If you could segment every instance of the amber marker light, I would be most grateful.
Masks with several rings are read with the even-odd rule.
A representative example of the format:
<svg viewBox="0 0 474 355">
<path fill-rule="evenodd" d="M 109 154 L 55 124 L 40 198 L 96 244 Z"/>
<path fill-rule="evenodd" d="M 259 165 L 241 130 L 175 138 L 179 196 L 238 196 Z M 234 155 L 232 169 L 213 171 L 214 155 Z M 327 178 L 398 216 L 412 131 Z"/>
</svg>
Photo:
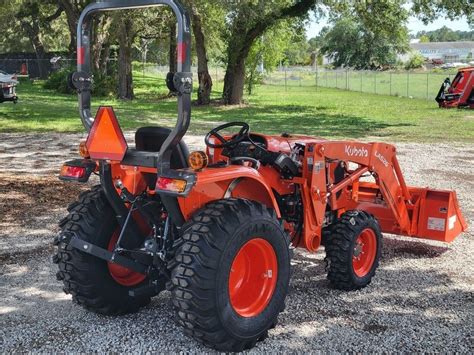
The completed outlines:
<svg viewBox="0 0 474 355">
<path fill-rule="evenodd" d="M 84 141 L 80 143 L 79 148 L 79 152 L 80 156 L 86 159 L 90 158 L 90 156 L 89 152 L 87 148 L 86 141 Z"/>
<path fill-rule="evenodd" d="M 209 159 L 205 152 L 201 151 L 195 151 L 189 154 L 188 161 L 189 167 L 193 169 L 194 170 L 199 170 L 204 168 L 207 167 Z"/>
<path fill-rule="evenodd" d="M 158 177 L 156 184 L 156 189 L 159 190 L 181 193 L 185 191 L 187 183 L 185 180 L 175 179 L 164 177 Z"/>
</svg>

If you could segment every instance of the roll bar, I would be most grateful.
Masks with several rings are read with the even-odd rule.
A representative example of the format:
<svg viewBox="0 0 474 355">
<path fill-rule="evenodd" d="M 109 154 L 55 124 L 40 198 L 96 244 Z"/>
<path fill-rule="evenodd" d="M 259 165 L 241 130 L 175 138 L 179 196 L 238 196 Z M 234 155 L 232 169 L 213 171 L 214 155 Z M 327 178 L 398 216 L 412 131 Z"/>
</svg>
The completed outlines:
<svg viewBox="0 0 474 355">
<path fill-rule="evenodd" d="M 79 111 L 82 122 L 87 131 L 91 129 L 94 119 L 91 110 L 91 85 L 92 81 L 90 41 L 91 31 L 91 16 L 98 12 L 141 8 L 148 7 L 166 5 L 170 7 L 176 16 L 177 20 L 178 39 L 177 52 L 177 71 L 174 75 L 173 81 L 178 93 L 178 117 L 176 125 L 163 144 L 159 154 L 158 165 L 163 168 L 169 168 L 169 164 L 172 148 L 179 143 L 189 127 L 191 110 L 192 75 L 191 70 L 191 33 L 190 18 L 183 6 L 177 0 L 105 0 L 88 5 L 82 12 L 78 22 L 77 31 L 77 72 L 72 75 L 72 83 L 78 91 Z"/>
</svg>

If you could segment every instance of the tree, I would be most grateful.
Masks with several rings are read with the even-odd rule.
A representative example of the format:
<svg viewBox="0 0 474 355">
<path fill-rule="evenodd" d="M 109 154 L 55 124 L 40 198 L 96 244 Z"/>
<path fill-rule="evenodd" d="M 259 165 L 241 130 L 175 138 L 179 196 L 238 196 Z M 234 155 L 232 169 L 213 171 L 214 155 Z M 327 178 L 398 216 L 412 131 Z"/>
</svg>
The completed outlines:
<svg viewBox="0 0 474 355">
<path fill-rule="evenodd" d="M 129 16 L 119 17 L 115 17 L 118 22 L 119 59 L 118 62 L 118 98 L 131 100 L 134 99 L 132 66 L 132 44 L 135 37 L 135 33 L 133 29 L 133 19 Z"/>
<path fill-rule="evenodd" d="M 41 33 L 50 28 L 50 22 L 54 20 L 60 16 L 62 12 L 62 8 L 56 8 L 49 6 L 51 2 L 47 1 L 40 3 L 31 0 L 30 2 L 26 3 L 19 7 L 16 17 L 19 21 L 22 29 L 29 39 L 32 47 L 34 50 L 38 62 L 39 74 L 41 79 L 46 79 L 48 74 L 47 67 L 45 47 L 41 37 Z M 52 10 L 52 14 L 48 14 L 48 10 Z"/>
<path fill-rule="evenodd" d="M 4 3 L 0 8 L 0 30 L 2 34 L 0 37 L 0 53 L 26 52 L 31 51 L 31 43 L 27 36 L 25 35 L 16 15 L 20 11 L 21 3 L 18 1 L 10 1 Z"/>
<path fill-rule="evenodd" d="M 94 71 L 102 75 L 106 75 L 107 62 L 109 61 L 110 53 L 110 40 L 111 32 L 110 30 L 113 22 L 111 17 L 107 15 L 102 15 L 94 22 L 94 26 L 93 34 L 94 32 L 94 37 L 92 41 L 91 51 L 92 67 Z"/>
<path fill-rule="evenodd" d="M 474 13 L 474 2 L 467 0 L 439 0 L 435 1 L 431 0 L 413 0 L 408 3 L 412 3 L 411 10 L 418 17 L 426 24 L 440 17 L 447 17 L 452 20 L 457 20 L 462 16 L 466 16 L 470 22 Z"/>
<path fill-rule="evenodd" d="M 420 44 L 421 43 L 428 43 L 430 42 L 430 38 L 426 35 L 423 35 L 419 37 Z"/>
<path fill-rule="evenodd" d="M 229 7 L 228 16 L 229 26 L 227 34 L 227 41 L 226 60 L 227 64 L 224 82 L 223 97 L 225 104 L 239 104 L 242 102 L 245 80 L 245 62 L 255 41 L 269 29 L 281 20 L 306 16 L 308 12 L 315 4 L 317 0 L 277 1 L 270 1 L 259 0 L 249 1 L 229 2 Z"/>
<path fill-rule="evenodd" d="M 366 28 L 364 23 L 355 16 L 339 18 L 327 33 L 323 39 L 324 43 L 320 51 L 333 60 L 335 67 L 349 67 L 357 69 L 376 69 L 396 63 L 397 53 L 402 53 L 406 51 L 408 47 L 408 32 L 404 25 L 393 26 L 391 31 L 384 31 L 380 30 L 376 32 Z"/>
<path fill-rule="evenodd" d="M 264 73 L 272 72 L 282 61 L 290 61 L 294 64 L 301 63 L 306 55 L 306 40 L 304 34 L 304 29 L 299 21 L 293 20 L 286 20 L 279 23 L 268 30 L 253 44 L 246 62 L 246 77 L 245 81 L 247 92 L 251 96 L 255 85 L 262 81 Z"/>
<path fill-rule="evenodd" d="M 205 35 L 203 30 L 202 19 L 200 12 L 195 4 L 190 4 L 191 11 L 192 25 L 198 62 L 198 80 L 199 84 L 197 105 L 208 105 L 210 102 L 212 87 L 212 79 L 209 73 L 207 52 Z"/>
<path fill-rule="evenodd" d="M 177 70 L 177 45 L 176 41 L 177 35 L 176 23 L 175 23 L 174 19 L 172 19 L 168 21 L 169 36 L 169 72 L 175 73 Z"/>
<path fill-rule="evenodd" d="M 56 0 L 58 7 L 63 9 L 66 15 L 69 30 L 70 38 L 68 48 L 71 55 L 76 52 L 76 48 L 77 38 L 76 39 L 77 24 L 82 10 L 90 3 L 94 0 Z"/>
<path fill-rule="evenodd" d="M 447 27 L 444 26 L 440 28 L 432 31 L 420 31 L 415 35 L 420 38 L 427 38 L 431 42 L 439 42 L 462 41 L 474 41 L 474 31 L 454 31 Z"/>
</svg>

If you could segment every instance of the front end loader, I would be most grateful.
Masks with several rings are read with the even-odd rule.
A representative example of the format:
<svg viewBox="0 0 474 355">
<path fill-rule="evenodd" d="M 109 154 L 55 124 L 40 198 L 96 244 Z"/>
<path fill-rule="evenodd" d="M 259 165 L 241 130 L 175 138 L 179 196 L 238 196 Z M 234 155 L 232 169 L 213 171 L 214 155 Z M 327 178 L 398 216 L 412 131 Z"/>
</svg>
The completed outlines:
<svg viewBox="0 0 474 355">
<path fill-rule="evenodd" d="M 440 108 L 466 108 L 474 109 L 474 67 L 466 67 L 458 70 L 458 72 L 452 82 L 447 77 L 441 86 L 439 91 L 435 99 Z"/>
<path fill-rule="evenodd" d="M 101 184 L 84 193 L 67 208 L 69 213 L 60 223 L 61 230 L 54 242 L 58 250 L 52 261 L 58 264 L 57 277 L 76 303 L 91 311 L 106 315 L 118 315 L 137 311 L 165 288 L 170 289 L 177 322 L 187 334 L 203 344 L 221 351 L 239 351 L 251 348 L 267 336 L 268 330 L 276 326 L 278 315 L 284 308 L 290 277 L 290 261 L 294 247 L 316 252 L 324 244 L 329 281 L 332 287 L 349 291 L 363 288 L 371 282 L 380 260 L 382 245 L 382 232 L 445 242 L 452 242 L 466 227 L 454 192 L 407 186 L 397 159 L 395 147 L 389 144 L 325 140 L 321 138 L 288 134 L 266 135 L 252 132 L 246 122 L 231 122 L 212 129 L 205 137 L 206 151 L 190 152 L 182 139 L 190 124 L 192 83 L 190 21 L 185 9 L 176 0 L 147 0 L 125 1 L 106 0 L 89 5 L 80 16 L 78 27 L 78 70 L 70 79 L 78 93 L 80 115 L 89 137 L 79 145 L 81 158 L 66 162 L 61 169 L 60 180 L 85 183 L 93 173 L 99 175 Z M 178 34 L 177 73 L 168 73 L 168 86 L 176 92 L 178 109 L 177 124 L 172 130 L 162 127 L 143 127 L 136 131 L 134 145 L 126 141 L 113 107 L 101 106 L 93 116 L 91 106 L 90 32 L 92 15 L 98 12 L 119 9 L 137 8 L 168 4 L 176 15 Z"/>
</svg>

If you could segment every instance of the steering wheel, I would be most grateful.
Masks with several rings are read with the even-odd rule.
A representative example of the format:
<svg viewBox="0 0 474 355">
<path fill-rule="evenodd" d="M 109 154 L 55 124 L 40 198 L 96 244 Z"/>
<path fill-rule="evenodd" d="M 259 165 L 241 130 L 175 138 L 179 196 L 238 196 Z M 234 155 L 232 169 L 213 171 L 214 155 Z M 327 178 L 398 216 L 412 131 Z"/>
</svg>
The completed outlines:
<svg viewBox="0 0 474 355">
<path fill-rule="evenodd" d="M 206 135 L 205 139 L 205 143 L 208 147 L 213 148 L 224 148 L 233 146 L 239 143 L 248 137 L 249 132 L 250 128 L 248 124 L 244 122 L 231 122 L 219 126 L 213 129 Z M 229 140 L 227 140 L 218 132 L 229 127 L 241 127 L 239 132 Z M 217 138 L 221 143 L 211 143 L 210 138 L 213 137 Z"/>
</svg>

